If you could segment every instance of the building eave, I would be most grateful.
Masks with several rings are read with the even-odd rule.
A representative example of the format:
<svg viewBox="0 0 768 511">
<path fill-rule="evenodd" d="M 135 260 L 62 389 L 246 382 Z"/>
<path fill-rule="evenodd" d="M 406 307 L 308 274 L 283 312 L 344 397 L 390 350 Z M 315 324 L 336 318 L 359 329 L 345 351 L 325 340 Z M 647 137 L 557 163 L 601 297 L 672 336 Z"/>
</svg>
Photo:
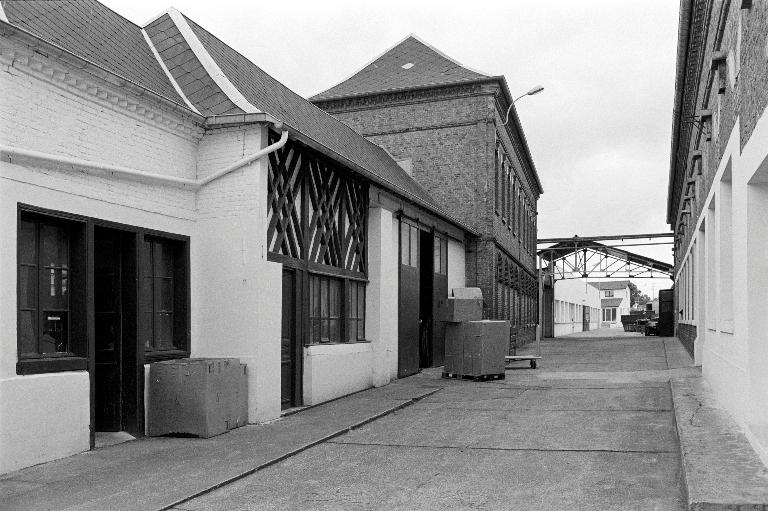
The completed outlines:
<svg viewBox="0 0 768 511">
<path fill-rule="evenodd" d="M 125 88 L 137 95 L 147 94 L 160 103 L 177 111 L 181 114 L 192 117 L 195 122 L 202 124 L 206 120 L 204 116 L 189 109 L 186 105 L 180 104 L 126 77 L 108 70 L 98 64 L 93 62 L 25 30 L 13 24 L 0 20 L 0 36 L 14 38 L 36 50 L 41 50 L 48 56 L 66 63 L 87 72 L 116 86 Z"/>
<path fill-rule="evenodd" d="M 678 37 L 675 90 L 673 113 L 672 132 L 667 205 L 667 222 L 670 226 L 674 223 L 676 206 L 674 199 L 674 191 L 677 169 L 677 153 L 679 149 L 679 140 L 681 129 L 682 106 L 686 76 L 691 17 L 691 12 L 693 5 L 693 0 L 680 0 L 680 7 Z"/>
</svg>

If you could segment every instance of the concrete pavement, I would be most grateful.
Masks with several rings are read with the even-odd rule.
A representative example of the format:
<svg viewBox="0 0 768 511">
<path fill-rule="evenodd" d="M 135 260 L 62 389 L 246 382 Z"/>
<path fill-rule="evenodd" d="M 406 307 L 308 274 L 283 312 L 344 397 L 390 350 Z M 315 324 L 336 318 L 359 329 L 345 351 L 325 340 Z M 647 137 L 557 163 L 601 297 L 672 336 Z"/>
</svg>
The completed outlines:
<svg viewBox="0 0 768 511">
<path fill-rule="evenodd" d="M 689 382 L 701 375 L 676 338 L 648 337 L 614 330 L 609 337 L 603 332 L 544 341 L 538 370 L 530 370 L 527 363 L 512 364 L 505 381 L 481 382 L 442 379 L 440 368 L 296 413 L 269 424 L 243 428 L 211 439 L 148 438 L 100 449 L 0 477 L 0 509 L 173 509 L 180 510 L 335 509 L 471 509 L 680 510 L 688 508 L 682 481 L 680 453 L 669 381 Z"/>
<path fill-rule="evenodd" d="M 442 389 L 404 408 L 234 483 L 178 505 L 176 510 L 275 509 L 488 509 L 669 510 L 686 509 L 680 482 L 680 460 L 668 381 L 671 375 L 684 376 L 693 371 L 689 357 L 686 365 L 678 340 L 633 335 L 616 337 L 562 339 L 542 343 L 543 358 L 537 370 L 527 369 L 527 365 L 507 371 L 507 380 L 483 383 L 441 379 L 439 370 L 426 371 L 408 381 L 432 381 Z"/>
</svg>

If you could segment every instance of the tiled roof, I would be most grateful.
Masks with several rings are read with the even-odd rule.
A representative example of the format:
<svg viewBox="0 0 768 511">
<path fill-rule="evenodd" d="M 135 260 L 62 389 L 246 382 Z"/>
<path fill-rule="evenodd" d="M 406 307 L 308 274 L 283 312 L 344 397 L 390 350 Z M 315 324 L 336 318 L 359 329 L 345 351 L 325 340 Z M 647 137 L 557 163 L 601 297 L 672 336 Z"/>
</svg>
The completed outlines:
<svg viewBox="0 0 768 511">
<path fill-rule="evenodd" d="M 613 281 L 597 282 L 589 283 L 598 289 L 603 290 L 618 290 L 626 288 L 629 286 L 629 280 L 623 280 L 619 281 Z"/>
<path fill-rule="evenodd" d="M 411 35 L 367 65 L 348 79 L 312 97 L 311 101 L 316 101 L 348 96 L 375 93 L 391 90 L 438 85 L 444 85 L 487 78 L 491 77 L 473 70 L 462 65 L 420 40 L 415 35 Z"/>
<path fill-rule="evenodd" d="M 292 91 L 193 21 L 185 17 L 197 37 L 226 76 L 252 105 L 278 119 L 339 155 L 368 171 L 394 188 L 416 197 L 447 218 L 452 218 L 440 208 L 429 194 L 399 166 L 385 150 L 364 138 L 345 124 L 333 117 Z"/>
<path fill-rule="evenodd" d="M 139 27 L 95 0 L 0 0 L 9 23 L 45 41 L 60 47 L 113 73 L 127 79 L 180 105 L 185 104 L 176 92 L 149 48 Z"/>
<path fill-rule="evenodd" d="M 611 307 L 619 307 L 621 304 L 623 300 L 622 298 L 607 298 L 601 300 L 601 306 L 602 308 Z"/>
</svg>

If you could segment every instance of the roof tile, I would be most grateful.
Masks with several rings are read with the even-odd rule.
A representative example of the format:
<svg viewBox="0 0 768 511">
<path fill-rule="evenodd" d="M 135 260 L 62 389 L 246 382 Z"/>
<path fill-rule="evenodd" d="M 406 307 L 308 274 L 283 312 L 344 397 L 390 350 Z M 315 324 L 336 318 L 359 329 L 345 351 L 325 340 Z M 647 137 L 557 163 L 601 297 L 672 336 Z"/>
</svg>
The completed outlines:
<svg viewBox="0 0 768 511">
<path fill-rule="evenodd" d="M 392 90 L 437 85 L 443 85 L 491 77 L 465 67 L 411 35 L 402 41 L 346 80 L 312 97 L 311 101 L 316 101 L 349 96 L 382 92 Z"/>
</svg>

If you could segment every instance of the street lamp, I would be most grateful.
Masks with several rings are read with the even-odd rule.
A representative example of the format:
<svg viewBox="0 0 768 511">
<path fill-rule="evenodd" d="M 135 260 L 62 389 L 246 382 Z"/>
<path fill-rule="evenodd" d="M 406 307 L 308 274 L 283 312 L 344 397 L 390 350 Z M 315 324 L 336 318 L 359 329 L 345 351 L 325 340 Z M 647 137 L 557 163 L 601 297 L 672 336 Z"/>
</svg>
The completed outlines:
<svg viewBox="0 0 768 511">
<path fill-rule="evenodd" d="M 544 87 L 540 85 L 537 85 L 530 90 L 524 94 L 514 99 L 511 104 L 510 104 L 506 113 L 505 121 L 503 122 L 503 126 L 507 124 L 509 120 L 509 115 L 514 104 L 516 102 L 520 99 L 526 96 L 529 96 L 537 94 L 543 91 Z"/>
</svg>

